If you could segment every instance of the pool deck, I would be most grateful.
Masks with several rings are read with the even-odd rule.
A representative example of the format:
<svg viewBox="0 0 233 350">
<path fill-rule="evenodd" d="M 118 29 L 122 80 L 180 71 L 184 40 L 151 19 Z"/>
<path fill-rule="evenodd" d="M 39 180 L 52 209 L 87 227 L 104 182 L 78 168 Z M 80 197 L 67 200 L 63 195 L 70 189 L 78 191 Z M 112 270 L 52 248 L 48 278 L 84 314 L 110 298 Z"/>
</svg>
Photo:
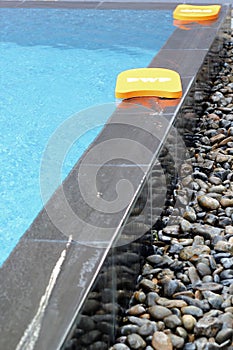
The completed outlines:
<svg viewBox="0 0 233 350">
<path fill-rule="evenodd" d="M 76 183 L 80 163 L 79 161 L 70 174 L 48 203 L 47 207 L 42 210 L 0 270 L 0 283 L 1 287 L 0 300 L 0 349 L 9 350 L 25 350 L 30 348 L 28 344 L 32 345 L 31 349 L 40 350 L 54 350 L 60 348 L 69 329 L 106 257 L 112 243 L 118 236 L 129 215 L 143 180 L 142 175 L 136 168 L 132 178 L 132 166 L 114 164 L 104 165 L 102 170 L 106 177 L 100 176 L 96 179 L 100 193 L 105 193 L 114 188 L 119 178 L 129 179 L 135 190 L 132 196 L 129 207 L 113 215 L 102 214 L 87 206 Z M 183 98 L 177 101 L 177 106 L 168 105 L 163 107 L 163 116 L 171 126 L 176 118 L 183 101 L 186 97 L 200 70 L 213 42 L 220 34 L 227 17 L 229 22 L 230 14 L 229 1 L 220 1 L 223 5 L 218 21 L 209 26 L 204 27 L 199 25 L 188 31 L 177 28 L 148 66 L 153 67 L 162 67 L 176 70 L 180 74 L 183 88 Z M 9 0 L 0 2 L 0 7 L 48 7 L 52 6 L 70 8 L 88 8 L 109 9 L 113 8 L 148 9 L 173 8 L 178 1 L 135 1 L 62 1 L 21 1 Z M 93 241 L 103 237 L 106 242 L 106 246 L 94 246 L 82 245 L 74 240 L 68 243 L 68 237 L 74 235 L 77 230 L 77 223 L 68 218 L 64 205 L 64 192 L 66 200 L 72 205 L 73 211 L 80 217 L 85 217 L 85 221 L 94 226 L 99 223 L 90 237 Z M 111 123 L 106 125 L 104 129 L 95 141 L 94 145 L 115 138 L 122 138 L 122 131 L 128 139 L 136 140 L 150 149 L 154 155 L 158 154 L 162 142 L 155 142 L 149 138 L 145 139 L 145 133 L 131 128 L 113 128 Z M 90 226 L 83 221 L 78 227 L 80 232 L 79 238 L 84 242 L 90 235 Z M 130 122 L 132 114 L 119 112 L 112 116 L 112 121 L 119 123 L 122 117 Z M 145 173 L 149 172 L 153 163 L 154 159 L 145 159 L 144 154 L 139 152 L 138 156 L 145 165 Z M 66 236 L 56 227 L 48 214 L 50 212 L 66 229 Z M 145 127 L 152 131 L 156 126 L 148 121 L 146 112 L 142 116 Z M 97 158 L 87 165 L 89 171 L 94 170 L 99 164 Z M 102 235 L 102 227 L 109 227 L 108 237 Z M 188 2 L 204 4 L 207 1 L 197 0 Z M 54 285 L 54 272 L 56 268 L 58 272 Z M 91 271 L 86 265 L 92 266 Z"/>
</svg>

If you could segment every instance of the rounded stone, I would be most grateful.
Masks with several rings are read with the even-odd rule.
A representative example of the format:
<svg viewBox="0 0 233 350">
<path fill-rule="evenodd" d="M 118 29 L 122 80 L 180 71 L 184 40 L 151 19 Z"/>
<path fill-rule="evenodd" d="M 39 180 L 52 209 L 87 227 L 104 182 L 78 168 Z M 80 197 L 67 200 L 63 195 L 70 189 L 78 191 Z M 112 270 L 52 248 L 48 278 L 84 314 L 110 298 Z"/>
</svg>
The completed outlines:
<svg viewBox="0 0 233 350">
<path fill-rule="evenodd" d="M 198 272 L 202 277 L 207 275 L 211 275 L 211 270 L 209 266 L 206 264 L 201 262 L 197 264 L 196 267 Z"/>
<path fill-rule="evenodd" d="M 163 306 L 158 305 L 154 305 L 148 309 L 150 315 L 156 320 L 162 320 L 166 317 L 172 314 L 172 312 L 167 308 Z"/>
<path fill-rule="evenodd" d="M 194 331 L 196 332 L 194 333 L 200 335 L 198 336 L 214 337 L 218 331 L 219 331 L 222 326 L 222 322 L 217 318 L 212 316 L 205 316 L 202 318 L 196 323 Z"/>
<path fill-rule="evenodd" d="M 181 230 L 184 232 L 190 232 L 192 228 L 192 225 L 188 220 L 182 219 L 180 223 Z"/>
<path fill-rule="evenodd" d="M 233 257 L 231 258 L 222 258 L 221 260 L 221 264 L 226 268 L 224 269 L 228 269 L 232 267 L 233 267 Z"/>
<path fill-rule="evenodd" d="M 176 299 L 172 299 L 170 300 L 166 298 L 164 298 L 160 297 L 156 299 L 156 303 L 162 306 L 169 308 L 180 308 L 188 305 L 187 304 L 185 301 Z"/>
<path fill-rule="evenodd" d="M 126 336 L 130 334 L 132 334 L 138 332 L 139 328 L 139 326 L 134 324 L 129 324 L 122 326 L 120 329 L 120 331 L 121 335 L 125 335 Z"/>
<path fill-rule="evenodd" d="M 219 241 L 215 244 L 214 248 L 216 251 L 227 252 L 231 252 L 229 253 L 233 254 L 233 244 L 229 242 L 223 241 Z"/>
<path fill-rule="evenodd" d="M 125 312 L 128 313 L 126 314 L 133 316 L 141 315 L 142 314 L 146 312 L 145 308 L 142 305 L 138 304 L 133 306 Z"/>
<path fill-rule="evenodd" d="M 187 208 L 186 206 L 186 209 L 183 215 L 184 219 L 185 219 L 191 222 L 195 222 L 196 218 L 196 214 L 194 209 L 193 208 L 188 206 Z"/>
<path fill-rule="evenodd" d="M 187 331 L 191 331 L 193 330 L 195 325 L 196 325 L 196 319 L 191 315 L 183 315 L 182 318 L 182 322 L 184 327 Z"/>
<path fill-rule="evenodd" d="M 208 340 L 206 337 L 202 337 L 200 338 L 199 338 L 195 340 L 195 345 L 196 343 L 197 349 L 198 349 L 202 350 L 207 349 L 206 344 L 207 346 Z"/>
<path fill-rule="evenodd" d="M 183 338 L 184 339 L 186 339 L 188 334 L 187 335 L 187 331 L 182 327 L 177 327 L 176 330 L 177 335 Z"/>
<path fill-rule="evenodd" d="M 228 198 L 230 197 L 223 196 L 220 200 L 220 205 L 221 203 L 222 207 L 226 208 L 224 207 L 232 207 L 233 205 L 233 198 Z"/>
<path fill-rule="evenodd" d="M 220 273 L 220 279 L 229 279 L 233 278 L 233 269 L 227 269 L 223 271 Z"/>
<path fill-rule="evenodd" d="M 148 279 L 145 279 L 145 278 L 141 280 L 139 284 L 139 286 L 143 289 L 148 292 L 151 291 L 156 291 L 157 287 L 157 284 Z"/>
<path fill-rule="evenodd" d="M 229 328 L 225 328 L 221 330 L 217 333 L 217 334 L 215 338 L 217 343 L 220 344 L 224 343 L 227 340 L 232 338 L 233 334 L 233 330 Z"/>
<path fill-rule="evenodd" d="M 133 296 L 134 296 L 135 300 L 136 300 L 140 303 L 144 303 L 146 300 L 146 294 L 142 291 L 136 291 Z"/>
<path fill-rule="evenodd" d="M 147 336 L 152 335 L 156 330 L 157 332 L 157 327 L 155 323 L 150 322 L 146 322 L 145 324 L 141 326 L 138 330 L 138 334 L 141 336 Z"/>
<path fill-rule="evenodd" d="M 147 293 L 146 299 L 146 302 L 148 306 L 149 307 L 153 306 L 157 303 L 155 301 L 156 299 L 157 297 L 158 299 L 158 294 L 155 292 L 151 292 Z"/>
<path fill-rule="evenodd" d="M 203 283 L 199 285 L 196 285 L 195 288 L 201 291 L 221 291 L 223 289 L 223 285 L 218 283 L 212 282 L 208 283 Z M 216 274 L 215 276 L 217 276 Z"/>
<path fill-rule="evenodd" d="M 152 345 L 155 350 L 173 350 L 173 345 L 170 337 L 163 332 L 156 332 L 153 334 L 152 341 Z"/>
<path fill-rule="evenodd" d="M 140 335 L 136 334 L 131 334 L 127 336 L 127 342 L 129 345 L 131 349 L 142 349 L 146 347 L 146 343 Z"/>
<path fill-rule="evenodd" d="M 181 310 L 183 314 L 187 315 L 191 315 L 195 317 L 202 317 L 203 315 L 203 310 L 198 307 L 194 306 L 185 306 L 187 307 L 182 307 Z"/>
<path fill-rule="evenodd" d="M 178 281 L 176 280 L 171 279 L 167 279 L 163 281 L 160 282 L 162 282 L 164 295 L 167 297 L 171 297 L 175 292 L 178 288 Z"/>
<path fill-rule="evenodd" d="M 226 190 L 225 186 L 221 185 L 216 185 L 218 186 L 213 186 L 208 189 L 208 192 L 219 193 L 221 193 L 225 191 Z"/>
<path fill-rule="evenodd" d="M 215 199 L 205 195 L 201 195 L 203 196 L 198 196 L 197 199 L 200 206 L 206 209 L 211 210 L 216 210 L 220 205 L 218 201 L 218 200 Z"/>
<path fill-rule="evenodd" d="M 212 184 L 217 185 L 221 184 L 222 182 L 220 178 L 216 176 L 211 176 L 210 175 L 209 180 Z"/>
<path fill-rule="evenodd" d="M 171 334 L 169 335 L 173 346 L 174 346 L 175 349 L 182 349 L 184 345 L 184 338 L 181 337 L 174 334 Z"/>
<path fill-rule="evenodd" d="M 149 322 L 148 320 L 141 317 L 132 316 L 128 316 L 127 319 L 128 319 L 130 323 L 134 324 L 140 327 L 146 323 Z"/>
<path fill-rule="evenodd" d="M 210 252 L 210 248 L 208 246 L 204 245 L 198 245 L 194 247 L 193 246 L 189 246 L 185 247 L 181 250 L 180 255 L 179 253 L 181 259 L 185 260 L 189 260 L 190 259 L 194 256 L 198 256 L 202 254 L 209 254 Z"/>
<path fill-rule="evenodd" d="M 203 295 L 208 301 L 211 306 L 216 309 L 220 309 L 222 305 L 223 301 L 223 297 L 221 295 L 214 293 L 210 291 L 203 291 L 202 293 Z"/>
<path fill-rule="evenodd" d="M 202 281 L 205 283 L 213 282 L 213 277 L 209 275 L 207 275 L 203 277 Z"/>
<path fill-rule="evenodd" d="M 167 328 L 171 328 L 172 329 L 182 325 L 181 319 L 176 315 L 172 315 L 165 317 L 164 320 L 163 320 Z"/>
</svg>

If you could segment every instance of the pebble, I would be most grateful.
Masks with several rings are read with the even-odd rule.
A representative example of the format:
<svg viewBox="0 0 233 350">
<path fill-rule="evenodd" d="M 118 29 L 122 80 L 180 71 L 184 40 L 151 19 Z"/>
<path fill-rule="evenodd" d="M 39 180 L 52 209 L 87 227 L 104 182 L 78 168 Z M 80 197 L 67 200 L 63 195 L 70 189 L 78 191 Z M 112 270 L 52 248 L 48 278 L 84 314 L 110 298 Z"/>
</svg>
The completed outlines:
<svg viewBox="0 0 233 350">
<path fill-rule="evenodd" d="M 181 319 L 176 315 L 172 315 L 165 317 L 163 320 L 163 321 L 165 324 L 167 328 L 171 328 L 172 329 L 182 325 Z"/>
<path fill-rule="evenodd" d="M 201 262 L 197 264 L 196 267 L 198 272 L 202 277 L 207 275 L 211 275 L 211 270 L 209 266 L 206 264 Z"/>
<path fill-rule="evenodd" d="M 220 178 L 216 176 L 210 176 L 208 180 L 209 180 L 209 182 L 215 185 L 220 185 L 222 182 Z"/>
<path fill-rule="evenodd" d="M 222 285 L 218 283 L 211 282 L 209 283 L 201 283 L 200 285 L 196 285 L 195 288 L 202 291 L 220 291 L 224 288 L 223 287 Z"/>
<path fill-rule="evenodd" d="M 186 330 L 182 327 L 177 327 L 176 330 L 176 334 L 177 332 L 178 336 L 183 337 L 181 338 L 186 339 L 188 334 Z"/>
<path fill-rule="evenodd" d="M 228 252 L 232 254 L 233 256 L 233 244 L 226 241 L 220 241 L 215 244 L 214 249 L 221 252 Z"/>
<path fill-rule="evenodd" d="M 196 215 L 195 210 L 191 207 L 187 206 L 185 211 L 183 215 L 184 219 L 188 220 L 190 222 L 195 222 L 196 220 Z"/>
<path fill-rule="evenodd" d="M 193 287 L 197 286 L 196 285 L 201 283 L 201 281 L 197 272 L 196 268 L 194 267 L 190 267 L 188 270 L 188 275 Z"/>
<path fill-rule="evenodd" d="M 139 326 L 130 324 L 129 324 L 122 326 L 120 330 L 121 335 L 126 336 L 133 333 L 137 333 L 139 329 Z"/>
<path fill-rule="evenodd" d="M 156 323 L 148 322 L 147 322 L 141 326 L 138 330 L 138 334 L 142 336 L 148 336 L 152 334 L 156 331 L 157 331 L 157 328 Z"/>
<path fill-rule="evenodd" d="M 173 350 L 173 345 L 170 337 L 163 332 L 156 332 L 153 334 L 152 341 L 152 345 L 155 350 Z"/>
<path fill-rule="evenodd" d="M 226 208 L 224 207 L 233 207 L 233 198 L 230 198 L 226 196 L 223 196 L 220 200 L 220 205 L 221 203 L 222 207 Z"/>
<path fill-rule="evenodd" d="M 183 314 L 191 315 L 195 317 L 202 317 L 203 315 L 203 310 L 195 306 L 185 306 L 187 307 L 182 307 L 181 310 Z"/>
<path fill-rule="evenodd" d="M 204 208 L 209 210 L 213 210 L 217 209 L 220 205 L 218 201 L 219 200 L 217 200 L 206 195 L 201 195 L 203 196 L 198 196 L 197 199 L 200 206 Z"/>
<path fill-rule="evenodd" d="M 163 287 L 163 292 L 166 297 L 171 297 L 179 288 L 179 284 L 177 280 L 169 279 L 171 278 L 168 278 L 161 280 L 161 283 Z"/>
<path fill-rule="evenodd" d="M 144 303 L 146 300 L 146 294 L 142 291 L 136 291 L 134 294 L 134 296 L 135 300 L 136 300 L 140 303 Z"/>
<path fill-rule="evenodd" d="M 190 232 L 192 228 L 192 225 L 188 220 L 182 219 L 180 223 L 181 230 L 184 232 Z"/>
<path fill-rule="evenodd" d="M 213 144 L 217 142 L 217 143 L 225 139 L 225 135 L 223 134 L 218 134 L 210 138 L 211 145 L 212 144 Z"/>
<path fill-rule="evenodd" d="M 183 315 L 182 318 L 182 322 L 184 327 L 187 331 L 191 331 L 193 330 L 195 325 L 196 325 L 196 319 L 191 315 Z"/>
<path fill-rule="evenodd" d="M 212 193 L 220 193 L 220 194 L 224 192 L 226 190 L 225 186 L 221 185 L 217 185 L 219 186 L 213 186 L 209 188 L 208 187 L 208 192 L 210 193 L 214 192 Z"/>
<path fill-rule="evenodd" d="M 139 284 L 140 287 L 146 291 L 156 291 L 157 289 L 157 284 L 153 282 L 150 280 L 146 279 L 142 279 L 140 283 Z"/>
<path fill-rule="evenodd" d="M 138 304 L 133 306 L 125 312 L 128 313 L 126 314 L 133 316 L 140 315 L 146 312 L 145 308 L 142 305 Z"/>
<path fill-rule="evenodd" d="M 224 328 L 226 329 L 221 329 L 217 334 L 215 338 L 217 343 L 220 344 L 221 344 L 230 339 L 233 337 L 233 330 L 229 328 Z"/>
<path fill-rule="evenodd" d="M 208 246 L 204 245 L 200 245 L 195 247 L 192 246 L 184 247 L 181 251 L 179 255 L 181 259 L 186 260 L 190 260 L 193 256 L 197 256 L 205 254 L 209 254 L 210 252 L 210 248 Z"/>
<path fill-rule="evenodd" d="M 184 345 L 184 338 L 181 337 L 174 334 L 170 334 L 169 336 L 171 340 L 172 344 L 175 349 L 182 349 Z"/>
<path fill-rule="evenodd" d="M 223 301 L 224 301 L 222 296 L 218 294 L 212 292 L 208 290 L 207 291 L 203 291 L 202 294 L 208 301 L 211 306 L 216 309 L 220 309 L 222 305 Z"/>
<path fill-rule="evenodd" d="M 174 236 L 178 236 L 180 231 L 180 226 L 178 225 L 172 225 L 165 227 L 163 230 L 164 233 L 168 235 Z"/>
<path fill-rule="evenodd" d="M 187 304 L 185 301 L 181 300 L 171 300 L 164 298 L 160 297 L 156 299 L 156 303 L 162 306 L 169 308 L 181 308 L 188 305 Z"/>
<path fill-rule="evenodd" d="M 163 306 L 158 305 L 154 305 L 148 309 L 150 315 L 156 320 L 162 320 L 166 317 L 172 314 L 172 312 L 167 308 Z"/>
<path fill-rule="evenodd" d="M 223 258 L 220 260 L 222 265 L 227 269 L 233 267 L 233 257 L 229 258 Z"/>
<path fill-rule="evenodd" d="M 208 339 L 205 337 L 200 337 L 200 338 L 195 340 L 195 344 L 198 350 L 202 350 L 206 349 L 206 346 L 208 342 Z"/>
<path fill-rule="evenodd" d="M 194 332 L 199 335 L 205 336 L 208 337 L 214 337 L 219 330 L 220 330 L 222 326 L 222 322 L 219 321 L 218 318 L 209 316 L 204 316 L 203 318 L 199 319 L 195 326 Z"/>
<path fill-rule="evenodd" d="M 129 345 L 131 349 L 142 349 L 146 347 L 146 343 L 141 336 L 135 333 L 133 334 L 131 334 L 127 336 L 127 342 Z"/>
<path fill-rule="evenodd" d="M 223 230 L 221 228 L 210 226 L 212 225 L 203 224 L 205 225 L 198 223 L 194 223 L 192 229 L 192 231 L 196 234 L 198 234 L 202 236 L 206 239 L 211 239 L 215 236 L 216 236 L 220 235 Z"/>
<path fill-rule="evenodd" d="M 147 256 L 147 260 L 148 262 L 157 266 L 161 266 L 170 265 L 173 261 L 170 257 L 166 255 L 163 256 L 156 254 L 148 257 Z"/>
<path fill-rule="evenodd" d="M 204 221 L 204 222 L 211 225 L 216 225 L 214 224 L 218 221 L 218 217 L 217 216 L 210 213 L 209 213 L 205 216 Z"/>
<path fill-rule="evenodd" d="M 149 307 L 155 305 L 156 303 L 155 299 L 156 300 L 159 296 L 156 292 L 149 292 L 147 295 L 146 302 Z"/>
</svg>

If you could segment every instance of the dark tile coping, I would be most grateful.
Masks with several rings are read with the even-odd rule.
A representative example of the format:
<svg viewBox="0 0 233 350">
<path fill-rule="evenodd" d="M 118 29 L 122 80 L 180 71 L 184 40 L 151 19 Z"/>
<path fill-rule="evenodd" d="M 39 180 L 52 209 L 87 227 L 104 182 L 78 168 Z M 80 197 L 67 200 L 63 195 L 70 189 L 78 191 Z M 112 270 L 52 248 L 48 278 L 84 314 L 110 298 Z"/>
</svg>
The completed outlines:
<svg viewBox="0 0 233 350">
<path fill-rule="evenodd" d="M 134 117 L 138 115 L 138 111 L 129 109 L 126 113 L 116 111 L 92 145 L 93 147 L 102 142 L 114 138 L 126 137 L 140 142 L 151 150 L 153 157 L 147 159 L 144 153 L 139 150 L 138 156 L 141 160 L 143 171 L 130 164 L 116 161 L 103 166 L 101 174 L 97 178 L 99 192 L 111 195 L 119 178 L 130 179 L 134 189 L 129 205 L 123 210 L 115 214 L 109 214 L 99 213 L 85 203 L 76 185 L 77 174 L 80 166 L 80 160 L 61 186 L 42 210 L 20 241 L 0 270 L 0 283 L 1 287 L 0 300 L 0 328 L 1 332 L 0 343 L 0 348 L 6 350 L 16 350 L 28 349 L 33 343 L 33 335 L 37 334 L 35 344 L 31 348 L 39 350 L 57 349 L 61 346 L 95 279 L 104 261 L 113 242 L 119 235 L 135 202 L 142 185 L 145 174 L 149 173 L 151 166 L 161 147 L 162 141 L 156 141 L 150 136 L 156 127 L 146 112 L 140 115 L 143 128 L 122 127 L 121 122 L 122 118 L 131 123 Z M 216 23 L 209 27 L 198 26 L 192 30 L 186 31 L 177 28 L 150 64 L 151 67 L 163 67 L 177 70 L 181 76 L 183 87 L 183 96 L 178 105 L 163 106 L 163 116 L 169 123 L 163 126 L 172 125 L 192 84 L 201 68 L 208 51 L 230 12 L 229 6 L 222 6 L 221 14 Z M 0 3 L 0 7 L 24 7 L 41 4 L 37 2 L 5 2 Z M 92 159 L 86 167 L 87 171 L 93 171 L 99 166 L 98 159 Z M 122 4 L 101 3 L 101 8 L 116 6 L 120 9 Z M 53 224 L 54 220 L 66 230 L 65 235 Z M 94 2 L 86 2 L 81 5 L 91 9 Z M 72 216 L 67 209 L 67 202 L 72 208 Z M 66 2 L 64 6 L 71 7 L 74 3 Z M 68 243 L 68 235 L 73 235 L 73 240 Z M 134 149 L 128 150 L 133 154 L 138 151 Z M 141 7 L 153 6 L 142 3 Z M 137 8 L 137 4 L 130 4 L 133 8 Z M 56 2 L 55 7 L 59 7 L 61 3 Z M 42 3 L 51 6 L 48 1 Z M 106 242 L 102 247 L 100 242 Z M 75 3 L 77 7 L 82 3 Z M 164 132 L 166 137 L 168 128 Z M 112 122 L 116 122 L 114 128 Z M 90 247 L 89 242 L 94 243 Z"/>
<path fill-rule="evenodd" d="M 152 1 L 148 0 L 144 1 L 138 0 L 134 1 L 122 1 L 124 0 L 116 1 L 103 1 L 95 0 L 91 1 L 85 0 L 59 0 L 55 1 L 45 0 L 28 0 L 24 1 L 16 0 L 4 0 L 0 2 L 0 7 L 5 7 L 36 8 L 71 8 L 106 9 L 143 9 L 149 10 L 150 9 L 173 9 L 181 2 L 178 0 L 158 0 Z M 207 5 L 211 3 L 204 0 L 190 0 L 189 3 Z M 227 0 L 221 0 L 221 3 L 232 4 Z"/>
</svg>

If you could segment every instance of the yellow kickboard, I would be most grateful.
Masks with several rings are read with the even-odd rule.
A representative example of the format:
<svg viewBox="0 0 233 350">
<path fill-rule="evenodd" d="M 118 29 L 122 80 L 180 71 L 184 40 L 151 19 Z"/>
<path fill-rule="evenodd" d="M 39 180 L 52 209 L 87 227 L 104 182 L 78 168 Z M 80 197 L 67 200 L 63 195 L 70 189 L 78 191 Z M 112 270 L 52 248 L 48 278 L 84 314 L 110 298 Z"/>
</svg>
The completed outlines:
<svg viewBox="0 0 233 350">
<path fill-rule="evenodd" d="M 115 93 L 115 98 L 125 99 L 134 97 L 145 96 L 154 96 L 166 98 L 180 98 L 182 95 L 182 87 L 180 77 L 178 73 L 172 70 L 161 68 L 139 68 L 123 71 L 118 75 L 116 84 Z"/>
<path fill-rule="evenodd" d="M 201 5 L 199 6 L 183 4 L 179 4 L 175 9 L 173 13 L 173 17 L 174 19 L 183 20 L 198 20 L 198 21 L 202 20 L 206 20 L 217 19 L 218 16 L 221 9 L 221 5 L 211 5 L 205 6 Z"/>
</svg>

